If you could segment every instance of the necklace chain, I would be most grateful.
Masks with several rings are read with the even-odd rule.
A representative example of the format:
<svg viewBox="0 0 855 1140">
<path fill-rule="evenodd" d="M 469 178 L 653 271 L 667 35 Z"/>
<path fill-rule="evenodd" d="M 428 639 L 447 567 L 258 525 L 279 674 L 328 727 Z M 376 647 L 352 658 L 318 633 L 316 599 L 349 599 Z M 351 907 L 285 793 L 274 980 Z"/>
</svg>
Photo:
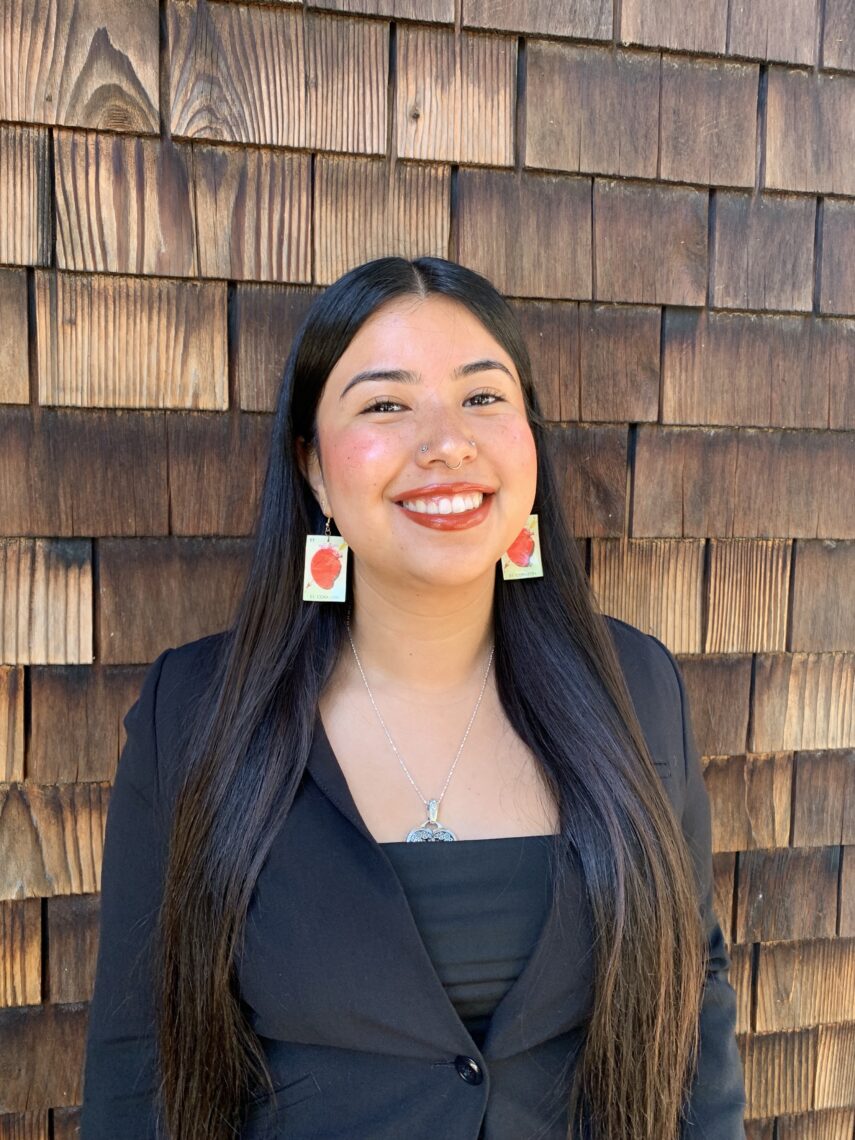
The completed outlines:
<svg viewBox="0 0 855 1140">
<path fill-rule="evenodd" d="M 377 706 L 354 644 L 350 629 L 350 615 L 348 611 L 346 621 L 348 634 L 353 652 L 372 704 L 391 746 L 395 753 L 404 771 L 426 808 L 433 802 L 438 806 L 441 802 L 463 749 L 465 743 L 481 702 L 485 689 L 492 661 L 495 646 L 491 647 L 490 655 L 478 699 L 453 763 L 447 777 L 441 793 L 435 801 L 430 801 L 425 798 L 410 774 L 385 724 Z"/>
</svg>

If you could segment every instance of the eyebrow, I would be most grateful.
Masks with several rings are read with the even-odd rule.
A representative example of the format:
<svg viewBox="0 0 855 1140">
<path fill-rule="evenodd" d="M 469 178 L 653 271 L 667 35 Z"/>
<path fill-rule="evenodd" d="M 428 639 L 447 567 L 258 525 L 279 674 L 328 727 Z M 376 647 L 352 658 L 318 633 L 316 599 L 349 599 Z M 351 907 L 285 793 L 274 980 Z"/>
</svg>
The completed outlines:
<svg viewBox="0 0 855 1140">
<path fill-rule="evenodd" d="M 416 384 L 420 382 L 420 377 L 416 374 L 407 370 L 395 369 L 364 370 L 358 373 L 348 381 L 341 393 L 340 399 L 344 398 L 345 394 L 358 383 L 371 380 L 385 380 L 410 384 Z M 451 374 L 456 378 L 473 374 L 478 372 L 498 369 L 506 373 L 511 380 L 516 384 L 516 379 L 509 369 L 501 362 L 486 358 L 467 363 L 456 368 Z"/>
</svg>

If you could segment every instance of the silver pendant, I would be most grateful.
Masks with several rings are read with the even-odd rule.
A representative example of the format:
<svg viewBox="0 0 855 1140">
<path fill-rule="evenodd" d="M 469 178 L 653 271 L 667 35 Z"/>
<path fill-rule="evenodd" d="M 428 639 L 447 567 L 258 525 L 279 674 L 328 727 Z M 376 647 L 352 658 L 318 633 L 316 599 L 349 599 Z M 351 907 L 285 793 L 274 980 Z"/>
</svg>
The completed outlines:
<svg viewBox="0 0 855 1140">
<path fill-rule="evenodd" d="M 438 801 L 434 799 L 428 802 L 429 816 L 420 826 L 413 829 L 408 833 L 406 842 L 427 842 L 450 841 L 456 840 L 456 836 L 451 830 L 444 827 L 437 821 Z"/>
</svg>

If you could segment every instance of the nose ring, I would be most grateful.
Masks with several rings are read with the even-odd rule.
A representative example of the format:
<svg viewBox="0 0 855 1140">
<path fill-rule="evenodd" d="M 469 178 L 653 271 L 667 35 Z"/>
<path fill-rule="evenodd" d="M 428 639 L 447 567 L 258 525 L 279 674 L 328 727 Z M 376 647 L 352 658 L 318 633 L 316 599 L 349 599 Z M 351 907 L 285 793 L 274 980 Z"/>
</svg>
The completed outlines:
<svg viewBox="0 0 855 1140">
<path fill-rule="evenodd" d="M 429 448 L 429 444 L 423 444 L 420 448 L 420 452 L 426 452 Z M 476 445 L 474 439 L 468 439 L 469 444 L 474 447 Z"/>
</svg>

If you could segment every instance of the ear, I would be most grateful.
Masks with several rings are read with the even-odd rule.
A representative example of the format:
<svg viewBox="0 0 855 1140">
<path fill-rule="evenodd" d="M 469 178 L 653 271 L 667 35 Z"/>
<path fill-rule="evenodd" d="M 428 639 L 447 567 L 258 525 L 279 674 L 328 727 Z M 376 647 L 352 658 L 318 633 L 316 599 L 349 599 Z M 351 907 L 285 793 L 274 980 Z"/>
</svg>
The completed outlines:
<svg viewBox="0 0 855 1140">
<path fill-rule="evenodd" d="M 326 494 L 323 479 L 315 449 L 305 442 L 305 438 L 301 436 L 296 438 L 296 449 L 298 465 L 303 476 L 309 484 L 323 512 L 328 515 Z"/>
</svg>

